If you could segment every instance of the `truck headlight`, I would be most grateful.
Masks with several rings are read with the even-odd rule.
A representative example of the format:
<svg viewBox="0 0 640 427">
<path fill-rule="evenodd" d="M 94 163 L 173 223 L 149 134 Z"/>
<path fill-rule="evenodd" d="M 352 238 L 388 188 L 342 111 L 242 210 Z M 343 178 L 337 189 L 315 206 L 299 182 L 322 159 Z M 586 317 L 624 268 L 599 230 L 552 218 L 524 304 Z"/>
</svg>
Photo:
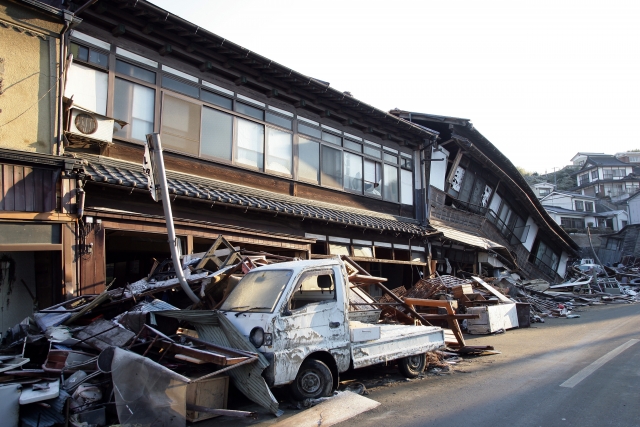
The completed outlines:
<svg viewBox="0 0 640 427">
<path fill-rule="evenodd" d="M 261 347 L 264 344 L 265 338 L 264 330 L 260 327 L 254 327 L 251 331 L 249 337 L 249 339 L 253 345 L 257 348 Z"/>
</svg>

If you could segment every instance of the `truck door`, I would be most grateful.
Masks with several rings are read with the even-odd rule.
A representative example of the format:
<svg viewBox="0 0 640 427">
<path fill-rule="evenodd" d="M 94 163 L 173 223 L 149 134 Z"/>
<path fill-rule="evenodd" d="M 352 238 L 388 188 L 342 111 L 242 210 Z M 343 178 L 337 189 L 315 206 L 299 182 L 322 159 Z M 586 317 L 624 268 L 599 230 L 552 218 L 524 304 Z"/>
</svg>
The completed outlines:
<svg viewBox="0 0 640 427">
<path fill-rule="evenodd" d="M 276 373 L 276 384 L 289 382 L 294 379 L 300 365 L 309 354 L 318 351 L 327 351 L 334 355 L 340 371 L 346 370 L 349 364 L 350 344 L 345 306 L 344 287 L 339 270 L 335 271 L 331 268 L 306 271 L 301 274 L 289 297 L 280 322 L 275 326 L 278 331 L 276 335 L 280 339 L 285 338 L 280 346 L 281 354 L 275 358 L 282 361 L 287 360 L 288 368 L 284 378 Z"/>
</svg>

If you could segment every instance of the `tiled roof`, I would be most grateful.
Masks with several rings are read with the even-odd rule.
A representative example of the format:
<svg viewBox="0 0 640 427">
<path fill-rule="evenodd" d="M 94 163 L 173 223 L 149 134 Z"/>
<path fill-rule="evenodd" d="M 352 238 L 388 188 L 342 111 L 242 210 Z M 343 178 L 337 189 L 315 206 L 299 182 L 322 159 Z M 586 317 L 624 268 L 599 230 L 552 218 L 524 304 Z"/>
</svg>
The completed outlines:
<svg viewBox="0 0 640 427">
<path fill-rule="evenodd" d="M 281 214 L 324 221 L 344 225 L 370 229 L 404 233 L 420 236 L 426 236 L 438 233 L 434 228 L 422 226 L 417 220 L 370 211 L 340 206 L 322 202 L 279 194 L 253 188 L 176 172 L 167 171 L 167 178 L 170 194 L 265 212 L 276 212 Z M 85 171 L 90 181 L 132 188 L 148 189 L 147 179 L 142 170 L 142 165 L 93 155 L 83 154 L 78 156 L 88 161 Z"/>
</svg>

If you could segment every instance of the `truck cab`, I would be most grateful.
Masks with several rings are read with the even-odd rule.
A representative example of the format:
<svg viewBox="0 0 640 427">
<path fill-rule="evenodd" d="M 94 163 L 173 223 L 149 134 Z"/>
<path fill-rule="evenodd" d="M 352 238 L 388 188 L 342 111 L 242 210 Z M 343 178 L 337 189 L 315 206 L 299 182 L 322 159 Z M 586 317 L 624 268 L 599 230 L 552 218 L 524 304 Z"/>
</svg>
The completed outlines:
<svg viewBox="0 0 640 427">
<path fill-rule="evenodd" d="M 338 385 L 339 374 L 351 366 L 360 367 L 396 358 L 422 354 L 443 345 L 444 337 L 441 328 L 397 325 L 357 325 L 362 332 L 374 332 L 375 339 L 357 338 L 365 342 L 354 342 L 348 317 L 349 299 L 349 284 L 344 265 L 339 258 L 319 260 L 297 261 L 269 265 L 257 268 L 246 274 L 230 294 L 220 309 L 231 322 L 271 362 L 263 374 L 270 386 L 291 385 L 291 392 L 297 399 L 312 398 L 329 395 Z M 384 329 L 386 338 L 380 336 L 380 328 Z"/>
</svg>

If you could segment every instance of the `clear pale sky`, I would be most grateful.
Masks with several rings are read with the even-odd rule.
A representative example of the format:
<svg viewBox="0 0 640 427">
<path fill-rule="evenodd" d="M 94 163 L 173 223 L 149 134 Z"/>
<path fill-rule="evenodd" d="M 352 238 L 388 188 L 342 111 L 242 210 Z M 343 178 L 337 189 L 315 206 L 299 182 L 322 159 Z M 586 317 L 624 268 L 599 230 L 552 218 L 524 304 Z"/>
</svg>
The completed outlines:
<svg viewBox="0 0 640 427">
<path fill-rule="evenodd" d="M 517 166 L 542 173 L 567 164 L 577 151 L 612 153 L 640 148 L 637 127 L 640 97 L 640 1 L 520 1 L 464 0 L 382 1 L 326 0 L 322 1 L 264 0 L 151 0 L 154 4 L 244 47 L 302 73 L 331 83 L 332 88 L 350 92 L 357 98 L 385 111 L 395 108 L 471 119 L 477 129 L 495 145 Z"/>
</svg>

